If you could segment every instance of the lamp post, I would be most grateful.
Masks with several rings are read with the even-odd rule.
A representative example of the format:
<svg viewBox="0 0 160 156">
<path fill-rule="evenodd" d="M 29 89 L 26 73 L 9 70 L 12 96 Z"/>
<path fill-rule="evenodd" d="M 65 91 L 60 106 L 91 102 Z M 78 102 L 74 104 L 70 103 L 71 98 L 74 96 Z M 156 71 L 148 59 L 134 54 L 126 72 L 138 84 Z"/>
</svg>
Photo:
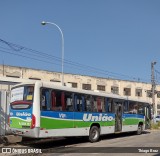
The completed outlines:
<svg viewBox="0 0 160 156">
<path fill-rule="evenodd" d="M 63 87 L 64 83 L 64 71 L 63 73 L 64 67 L 64 38 L 63 33 L 60 27 L 56 24 L 52 22 L 48 22 L 42 21 L 41 24 L 43 25 L 50 24 L 56 26 L 59 30 L 61 34 L 62 40 L 62 72 L 61 70 L 62 74 L 61 81 Z"/>
</svg>

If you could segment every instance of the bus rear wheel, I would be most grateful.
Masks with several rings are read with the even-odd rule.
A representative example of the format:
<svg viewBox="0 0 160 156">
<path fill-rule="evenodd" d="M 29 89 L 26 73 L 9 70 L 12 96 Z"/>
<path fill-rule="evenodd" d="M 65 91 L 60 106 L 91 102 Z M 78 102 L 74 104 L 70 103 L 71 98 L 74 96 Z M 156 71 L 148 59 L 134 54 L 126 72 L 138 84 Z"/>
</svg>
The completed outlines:
<svg viewBox="0 0 160 156">
<path fill-rule="evenodd" d="M 99 139 L 100 135 L 100 131 L 98 127 L 96 126 L 92 126 L 89 133 L 89 141 L 93 143 L 93 142 L 97 142 Z"/>
</svg>

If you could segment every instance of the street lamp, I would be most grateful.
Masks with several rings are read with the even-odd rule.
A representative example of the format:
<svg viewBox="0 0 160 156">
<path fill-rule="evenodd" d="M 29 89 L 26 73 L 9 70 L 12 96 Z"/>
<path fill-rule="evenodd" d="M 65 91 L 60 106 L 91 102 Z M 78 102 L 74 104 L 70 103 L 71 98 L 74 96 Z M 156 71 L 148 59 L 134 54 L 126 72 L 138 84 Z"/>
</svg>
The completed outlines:
<svg viewBox="0 0 160 156">
<path fill-rule="evenodd" d="M 59 30 L 61 34 L 62 40 L 62 74 L 61 81 L 63 87 L 64 84 L 64 71 L 63 73 L 64 67 L 64 38 L 63 33 L 60 27 L 56 24 L 52 22 L 48 22 L 42 21 L 41 24 L 43 25 L 50 24 L 56 26 Z"/>
</svg>

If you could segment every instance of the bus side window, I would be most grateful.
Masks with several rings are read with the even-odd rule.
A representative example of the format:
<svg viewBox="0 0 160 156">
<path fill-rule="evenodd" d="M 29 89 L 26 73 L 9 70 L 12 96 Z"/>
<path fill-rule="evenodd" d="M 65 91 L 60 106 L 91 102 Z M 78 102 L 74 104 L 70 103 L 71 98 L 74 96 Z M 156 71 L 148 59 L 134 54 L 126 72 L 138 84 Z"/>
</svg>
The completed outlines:
<svg viewBox="0 0 160 156">
<path fill-rule="evenodd" d="M 42 110 L 50 110 L 50 90 L 48 89 L 42 89 L 41 100 L 41 106 Z"/>
<path fill-rule="evenodd" d="M 138 112 L 136 113 L 143 115 L 145 114 L 144 108 L 144 104 L 139 102 L 138 105 Z"/>
<path fill-rule="evenodd" d="M 45 97 L 46 96 L 42 95 L 41 103 L 42 107 L 42 109 L 46 109 Z"/>
<path fill-rule="evenodd" d="M 67 97 L 66 100 L 66 111 L 73 111 L 73 100 L 71 98 Z"/>
<path fill-rule="evenodd" d="M 109 98 L 107 100 L 107 108 L 106 112 L 111 113 L 115 112 L 114 111 L 113 104 L 113 99 Z"/>
<path fill-rule="evenodd" d="M 91 97 L 86 95 L 85 96 L 85 111 L 90 112 L 92 112 L 92 107 L 93 103 Z"/>
<path fill-rule="evenodd" d="M 137 114 L 138 112 L 138 106 L 137 102 L 133 101 L 130 101 L 129 104 L 129 113 L 133 114 Z"/>
<path fill-rule="evenodd" d="M 71 93 L 65 93 L 65 99 L 66 107 L 66 111 L 73 111 L 73 94 Z"/>
<path fill-rule="evenodd" d="M 52 90 L 52 101 L 51 99 L 52 103 L 52 110 L 58 111 L 62 111 L 62 102 L 64 105 L 64 101 L 63 98 L 64 100 L 64 95 L 62 94 L 63 92 L 58 90 L 54 90 L 53 92 Z"/>
<path fill-rule="evenodd" d="M 105 112 L 105 98 L 101 97 L 97 97 L 96 99 L 97 105 L 97 111 L 100 112 Z"/>
<path fill-rule="evenodd" d="M 102 112 L 105 112 L 105 98 L 102 97 L 101 100 Z"/>
<path fill-rule="evenodd" d="M 128 101 L 124 101 L 123 105 L 124 111 L 124 113 L 129 113 L 128 110 Z"/>
<path fill-rule="evenodd" d="M 51 110 L 55 110 L 56 104 L 56 96 L 54 91 L 52 91 L 51 94 L 51 103 L 52 105 Z"/>
<path fill-rule="evenodd" d="M 84 96 L 80 94 L 76 94 L 74 97 L 75 105 L 74 110 L 80 112 L 84 111 L 85 109 L 85 101 Z"/>
<path fill-rule="evenodd" d="M 52 100 L 52 110 L 59 111 L 73 111 L 73 94 L 69 92 L 61 91 L 54 90 L 54 92 L 53 90 L 51 94 L 52 94 L 51 102 Z"/>
<path fill-rule="evenodd" d="M 97 108 L 98 112 L 102 112 L 102 111 L 101 98 L 99 97 L 97 97 Z"/>
<path fill-rule="evenodd" d="M 93 103 L 93 107 L 92 111 L 95 112 L 97 112 L 98 108 L 97 110 L 97 102 L 96 97 L 92 97 Z"/>
<path fill-rule="evenodd" d="M 65 93 L 63 92 L 61 92 L 61 103 L 63 112 L 65 110 L 66 110 L 65 95 Z"/>
<path fill-rule="evenodd" d="M 90 100 L 91 98 L 91 112 L 99 112 L 97 111 L 101 108 L 98 106 L 102 104 L 98 102 L 101 102 L 99 101 L 98 101 L 98 97 L 94 96 L 91 96 Z"/>
<path fill-rule="evenodd" d="M 108 114 L 109 110 L 108 112 L 109 108 L 108 103 L 109 99 L 107 98 L 105 98 L 105 113 L 106 111 Z"/>
</svg>

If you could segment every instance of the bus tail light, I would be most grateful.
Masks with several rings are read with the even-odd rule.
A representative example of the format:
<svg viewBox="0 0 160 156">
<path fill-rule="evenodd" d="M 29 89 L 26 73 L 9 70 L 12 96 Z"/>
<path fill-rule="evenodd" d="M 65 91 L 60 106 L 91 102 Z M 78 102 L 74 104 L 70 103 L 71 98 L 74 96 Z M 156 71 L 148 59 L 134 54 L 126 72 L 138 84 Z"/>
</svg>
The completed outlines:
<svg viewBox="0 0 160 156">
<path fill-rule="evenodd" d="M 8 116 L 8 124 L 10 127 L 10 116 Z"/>
<path fill-rule="evenodd" d="M 36 118 L 34 114 L 32 114 L 31 129 L 35 128 L 36 120 Z"/>
</svg>

